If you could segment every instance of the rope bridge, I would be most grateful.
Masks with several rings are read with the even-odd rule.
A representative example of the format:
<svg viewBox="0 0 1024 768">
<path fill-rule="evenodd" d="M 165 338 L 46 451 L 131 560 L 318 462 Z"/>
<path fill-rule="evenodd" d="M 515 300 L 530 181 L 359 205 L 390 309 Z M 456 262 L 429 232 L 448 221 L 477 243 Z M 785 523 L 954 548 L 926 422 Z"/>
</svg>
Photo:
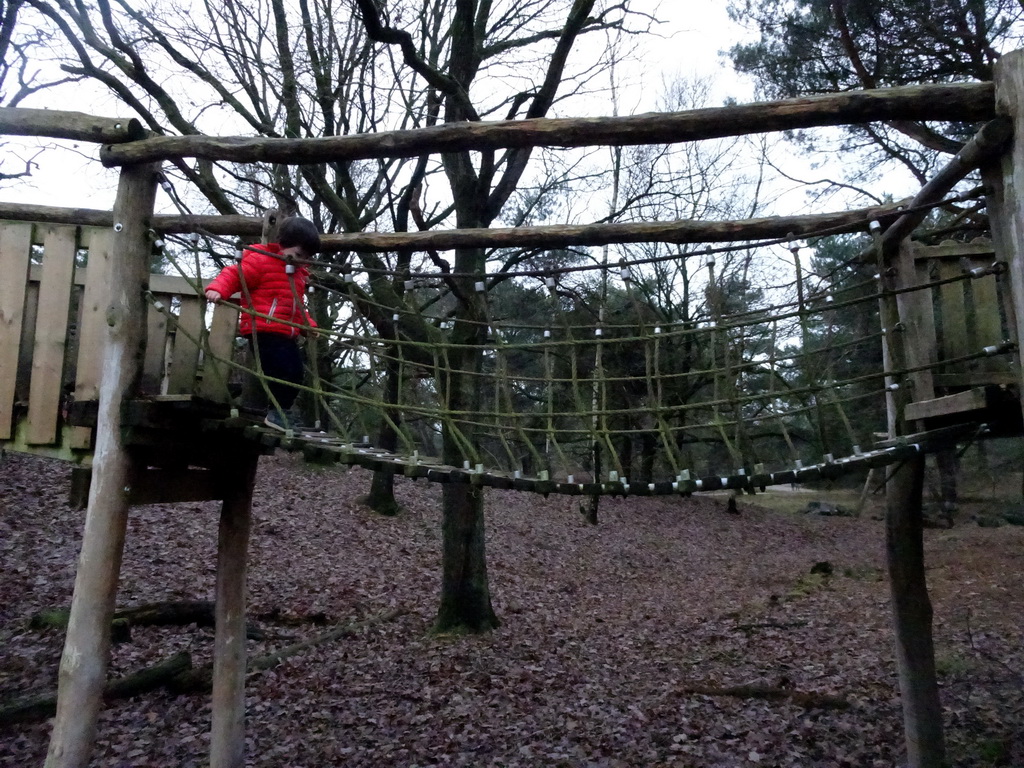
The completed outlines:
<svg viewBox="0 0 1024 768">
<path fill-rule="evenodd" d="M 898 461 L 910 451 L 929 450 L 990 430 L 977 422 L 876 445 L 875 434 L 886 431 L 886 399 L 918 385 L 922 376 L 954 378 L 954 372 L 977 371 L 992 384 L 1005 380 L 1013 350 L 1002 307 L 1004 270 L 986 243 L 944 247 L 963 250 L 952 270 L 950 256 L 921 259 L 919 283 L 888 290 L 870 270 L 853 282 L 800 269 L 800 248 L 777 239 L 619 263 L 575 264 L 471 276 L 484 309 L 480 321 L 452 320 L 460 275 L 435 270 L 402 274 L 313 260 L 311 285 L 339 307 L 337 320 L 309 344 L 310 365 L 304 392 L 306 412 L 316 416 L 320 429 L 259 438 L 324 458 L 431 479 L 570 494 L 660 494 L 802 482 Z M 938 320 L 937 352 L 899 368 L 883 366 L 885 335 L 906 332 L 901 323 L 848 334 L 848 318 L 859 315 L 878 323 L 880 305 L 916 300 L 925 301 Z M 238 407 L 240 377 L 266 382 L 258 366 L 211 348 L 208 332 L 190 340 L 204 347 L 205 388 L 218 376 Z M 797 275 L 779 283 L 755 288 L 719 262 L 747 259 L 746 272 L 771 271 L 769 246 L 789 245 Z M 656 300 L 654 267 L 670 261 L 691 293 L 672 304 Z M 461 375 L 480 393 L 477 408 L 453 408 L 448 384 Z M 368 281 L 390 279 L 402 301 L 396 306 L 373 302 Z M 440 465 L 441 434 L 452 436 L 462 455 L 462 465 Z M 326 346 L 330 366 L 320 376 L 316 348 Z M 456 321 L 476 344 L 451 341 Z M 151 295 L 155 307 L 175 323 L 172 306 Z M 371 447 L 389 430 L 395 442 L 389 450 Z M 452 365 L 470 350 L 479 357 L 475 366 Z M 952 333 L 949 317 L 965 322 L 964 333 Z M 697 259 L 701 265 L 687 273 L 687 262 Z M 680 289 L 671 279 L 660 291 Z M 164 256 L 175 262 L 173 248 L 164 248 Z"/>
</svg>

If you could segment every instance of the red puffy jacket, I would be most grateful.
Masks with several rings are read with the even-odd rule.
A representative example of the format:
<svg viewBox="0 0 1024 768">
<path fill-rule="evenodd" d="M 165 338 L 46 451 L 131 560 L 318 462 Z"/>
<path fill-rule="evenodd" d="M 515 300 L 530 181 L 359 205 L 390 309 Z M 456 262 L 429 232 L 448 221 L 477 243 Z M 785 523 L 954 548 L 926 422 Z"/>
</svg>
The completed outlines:
<svg viewBox="0 0 1024 768">
<path fill-rule="evenodd" d="M 244 250 L 241 262 L 227 267 L 207 286 L 206 290 L 215 290 L 225 299 L 240 293 L 242 309 L 250 308 L 264 315 L 294 324 L 317 327 L 305 306 L 305 294 L 308 269 L 305 265 L 294 265 L 294 274 L 287 274 L 285 260 L 268 254 L 281 254 L 283 248 L 276 243 L 253 246 L 267 253 L 249 249 Z M 239 325 L 239 335 L 251 335 L 254 331 L 294 336 L 303 332 L 301 328 L 242 312 Z"/>
</svg>

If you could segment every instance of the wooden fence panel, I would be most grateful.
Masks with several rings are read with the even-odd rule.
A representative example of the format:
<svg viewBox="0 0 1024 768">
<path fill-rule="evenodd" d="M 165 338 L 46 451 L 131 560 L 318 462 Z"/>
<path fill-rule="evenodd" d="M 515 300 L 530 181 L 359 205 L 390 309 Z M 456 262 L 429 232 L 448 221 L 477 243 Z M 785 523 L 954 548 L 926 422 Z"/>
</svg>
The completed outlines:
<svg viewBox="0 0 1024 768">
<path fill-rule="evenodd" d="M 959 357 L 978 354 L 986 347 L 999 345 L 1007 339 L 1007 314 L 1009 310 L 1006 284 L 993 274 L 967 278 L 967 274 L 973 269 L 990 267 L 996 258 L 989 240 L 978 240 L 968 243 L 947 242 L 936 246 L 913 246 L 920 283 L 936 279 L 949 279 L 953 281 L 933 289 L 931 293 L 933 331 L 926 330 L 909 338 L 914 348 L 931 351 L 927 362 L 937 364 L 937 372 L 932 375 L 934 385 L 943 391 L 1016 382 L 1016 376 L 1003 356 L 980 358 L 952 364 L 946 362 Z M 929 393 L 925 391 L 916 399 L 928 399 Z"/>
<path fill-rule="evenodd" d="M 4 275 L 0 282 L 0 439 L 12 438 L 14 407 L 17 389 L 17 378 L 20 345 L 25 312 L 32 233 L 32 224 L 5 223 L 0 225 L 0 275 Z"/>
<path fill-rule="evenodd" d="M 62 396 L 65 353 L 68 337 L 69 314 L 74 273 L 76 246 L 76 227 L 52 226 L 45 230 L 42 276 L 39 292 L 39 304 L 32 355 L 32 373 L 30 387 L 27 444 L 50 444 L 56 442 L 58 421 Z"/>
</svg>

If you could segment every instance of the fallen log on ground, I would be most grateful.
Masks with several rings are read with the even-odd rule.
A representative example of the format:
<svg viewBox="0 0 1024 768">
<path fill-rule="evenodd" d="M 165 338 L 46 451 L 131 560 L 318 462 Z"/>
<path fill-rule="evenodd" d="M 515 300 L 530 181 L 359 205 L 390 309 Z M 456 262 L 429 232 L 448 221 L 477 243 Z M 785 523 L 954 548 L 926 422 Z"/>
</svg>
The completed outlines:
<svg viewBox="0 0 1024 768">
<path fill-rule="evenodd" d="M 756 698 L 768 700 L 787 700 L 799 706 L 806 708 L 845 709 L 850 708 L 850 702 L 844 698 L 830 695 L 768 686 L 745 685 L 728 687 L 704 686 L 685 686 L 679 689 L 681 693 L 715 696 L 726 696 L 744 698 Z"/>
<path fill-rule="evenodd" d="M 209 692 L 212 688 L 212 664 L 193 667 L 190 653 L 182 652 L 153 666 L 109 682 L 104 689 L 103 698 L 107 701 L 130 697 L 162 687 L 178 694 Z M 276 666 L 285 660 L 324 643 L 353 635 L 362 630 L 396 618 L 408 612 L 406 608 L 397 608 L 362 621 L 342 625 L 311 639 L 292 644 L 272 653 L 251 659 L 246 667 L 249 672 L 258 672 Z M 42 720 L 55 714 L 57 696 L 54 692 L 21 698 L 0 705 L 0 726 L 23 722 Z"/>
<path fill-rule="evenodd" d="M 165 601 L 116 610 L 112 620 L 112 639 L 114 643 L 130 641 L 130 631 L 131 627 L 152 626 L 186 626 L 194 624 L 200 627 L 215 627 L 213 601 Z M 30 618 L 30 627 L 34 629 L 66 629 L 69 615 L 68 608 L 41 610 Z M 263 639 L 262 631 L 250 625 L 247 630 L 248 639 Z"/>
<path fill-rule="evenodd" d="M 247 665 L 247 672 L 258 672 L 276 666 L 285 660 L 324 643 L 352 635 L 364 629 L 396 618 L 408 612 L 406 608 L 397 608 L 361 622 L 355 622 L 340 626 L 308 640 L 298 642 L 266 655 L 250 659 Z M 187 670 L 168 682 L 168 688 L 177 694 L 196 693 L 204 693 L 212 690 L 212 678 L 213 670 L 212 663 L 201 667 Z"/>
<path fill-rule="evenodd" d="M 109 701 L 129 697 L 150 691 L 166 685 L 177 676 L 187 672 L 192 666 L 190 653 L 182 652 L 140 671 L 109 681 L 103 690 L 103 699 Z M 39 720 L 54 716 L 56 712 L 57 694 L 53 692 L 23 698 L 0 705 L 0 725 Z"/>
</svg>

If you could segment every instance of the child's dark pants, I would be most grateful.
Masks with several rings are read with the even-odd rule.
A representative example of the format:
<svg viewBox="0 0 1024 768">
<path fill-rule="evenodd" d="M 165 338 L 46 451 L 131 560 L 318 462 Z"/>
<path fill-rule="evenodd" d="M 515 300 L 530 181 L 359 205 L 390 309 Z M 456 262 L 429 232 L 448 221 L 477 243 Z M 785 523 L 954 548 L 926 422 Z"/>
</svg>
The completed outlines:
<svg viewBox="0 0 1024 768">
<path fill-rule="evenodd" d="M 257 371 L 261 368 L 264 375 L 296 384 L 301 384 L 304 376 L 302 356 L 296 338 L 280 334 L 263 332 L 248 337 L 254 358 L 259 360 Z M 267 380 L 267 387 L 282 409 L 287 411 L 294 402 L 298 394 L 298 389 L 291 385 Z"/>
</svg>

